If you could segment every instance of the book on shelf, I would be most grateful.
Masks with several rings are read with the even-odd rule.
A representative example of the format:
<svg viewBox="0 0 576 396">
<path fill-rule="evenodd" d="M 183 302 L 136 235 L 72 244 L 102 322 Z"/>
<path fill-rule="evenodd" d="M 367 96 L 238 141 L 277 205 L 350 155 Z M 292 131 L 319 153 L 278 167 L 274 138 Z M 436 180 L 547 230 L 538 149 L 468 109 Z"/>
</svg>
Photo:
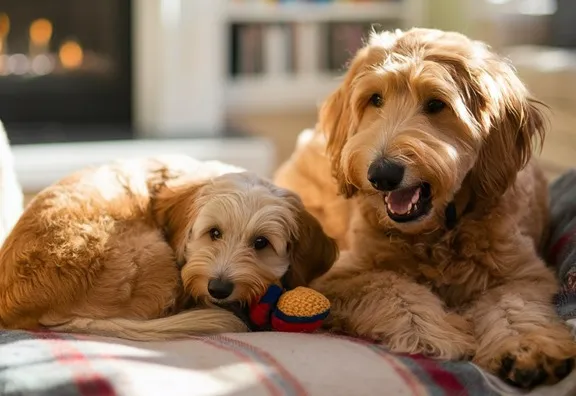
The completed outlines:
<svg viewBox="0 0 576 396">
<path fill-rule="evenodd" d="M 249 24 L 233 24 L 231 28 L 231 65 L 230 74 L 235 77 L 269 74 L 277 75 L 293 73 L 295 68 L 294 45 L 294 27 L 290 24 L 268 24 L 253 23 Z"/>
<path fill-rule="evenodd" d="M 263 35 L 262 26 L 255 24 L 233 24 L 230 29 L 230 73 L 232 76 L 241 75 L 257 75 L 263 73 L 264 69 L 264 63 L 262 47 L 262 39 Z"/>
<path fill-rule="evenodd" d="M 231 23 L 231 76 L 236 77 L 260 75 L 265 76 L 288 76 L 298 74 L 312 75 L 329 74 L 342 71 L 350 59 L 363 44 L 370 31 L 375 26 L 381 29 L 393 29 L 401 27 L 401 21 L 393 16 L 382 16 L 381 18 L 375 17 L 375 21 L 354 20 L 322 21 L 276 21 Z M 393 1 L 398 0 L 231 0 L 246 3 L 287 3 L 291 2 L 312 3 L 343 3 Z"/>
<path fill-rule="evenodd" d="M 297 24 L 234 24 L 231 28 L 231 61 L 230 74 L 234 77 L 266 75 L 290 75 L 303 72 L 307 74 L 315 73 L 328 73 L 341 72 L 350 59 L 363 44 L 374 24 L 353 22 L 347 23 L 340 22 L 319 24 L 316 37 L 304 38 L 298 34 L 299 30 L 308 28 Z M 398 26 L 391 23 L 377 25 L 392 30 Z M 308 65 L 305 70 L 299 70 L 299 66 Z M 318 70 L 309 70 L 316 67 Z"/>
</svg>

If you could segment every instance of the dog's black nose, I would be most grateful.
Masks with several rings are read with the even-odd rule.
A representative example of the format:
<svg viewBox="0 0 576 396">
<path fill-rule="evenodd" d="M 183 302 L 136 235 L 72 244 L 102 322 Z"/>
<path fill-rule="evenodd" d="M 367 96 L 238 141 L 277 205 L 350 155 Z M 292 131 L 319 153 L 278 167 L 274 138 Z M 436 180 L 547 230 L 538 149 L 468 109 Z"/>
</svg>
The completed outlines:
<svg viewBox="0 0 576 396">
<path fill-rule="evenodd" d="M 208 291 L 211 296 L 217 299 L 225 299 L 231 295 L 234 289 L 234 284 L 228 281 L 220 279 L 211 279 L 208 284 Z"/>
<path fill-rule="evenodd" d="M 381 158 L 374 161 L 369 167 L 367 177 L 372 186 L 378 190 L 383 191 L 392 191 L 399 187 L 403 179 L 405 170 L 404 166 L 393 161 L 383 158 Z"/>
</svg>

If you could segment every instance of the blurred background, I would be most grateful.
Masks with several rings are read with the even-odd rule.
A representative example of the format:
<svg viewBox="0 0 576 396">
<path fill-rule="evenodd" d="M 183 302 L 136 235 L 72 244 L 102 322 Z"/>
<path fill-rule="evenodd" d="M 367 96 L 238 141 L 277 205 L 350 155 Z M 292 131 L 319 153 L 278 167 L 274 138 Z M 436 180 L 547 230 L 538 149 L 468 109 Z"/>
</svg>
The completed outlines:
<svg viewBox="0 0 576 396">
<path fill-rule="evenodd" d="M 551 179 L 576 161 L 576 0 L 75 0 L 1 0 L 0 5 L 0 115 L 13 145 L 18 175 L 27 193 L 32 194 L 60 177 L 83 166 L 121 157 L 181 152 L 201 158 L 222 160 L 271 176 L 277 165 L 290 155 L 300 130 L 314 126 L 319 102 L 336 87 L 346 63 L 373 25 L 379 29 L 431 27 L 458 31 L 487 42 L 512 59 L 530 89 L 553 109 L 552 128 L 541 159 Z"/>
</svg>

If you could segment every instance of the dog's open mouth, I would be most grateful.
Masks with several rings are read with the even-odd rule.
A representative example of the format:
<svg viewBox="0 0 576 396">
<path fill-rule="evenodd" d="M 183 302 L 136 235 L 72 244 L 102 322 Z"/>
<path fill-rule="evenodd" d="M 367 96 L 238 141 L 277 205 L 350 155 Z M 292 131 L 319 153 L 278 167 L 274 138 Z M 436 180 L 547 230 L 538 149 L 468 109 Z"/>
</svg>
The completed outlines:
<svg viewBox="0 0 576 396">
<path fill-rule="evenodd" d="M 386 193 L 384 199 L 388 215 L 393 221 L 401 223 L 416 220 L 425 215 L 430 211 L 432 198 L 430 185 L 426 182 L 415 186 L 403 188 Z"/>
</svg>

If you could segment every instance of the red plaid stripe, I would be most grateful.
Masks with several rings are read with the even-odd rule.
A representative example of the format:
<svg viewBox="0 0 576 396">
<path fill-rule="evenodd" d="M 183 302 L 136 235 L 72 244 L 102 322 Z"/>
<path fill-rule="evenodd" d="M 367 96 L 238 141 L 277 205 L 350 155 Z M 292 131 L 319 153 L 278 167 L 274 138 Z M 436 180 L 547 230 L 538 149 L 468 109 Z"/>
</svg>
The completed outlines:
<svg viewBox="0 0 576 396">
<path fill-rule="evenodd" d="M 285 367 L 267 352 L 262 349 L 234 338 L 227 337 L 222 335 L 207 337 L 197 337 L 196 339 L 213 346 L 231 353 L 243 361 L 252 365 L 257 376 L 271 394 L 277 396 L 285 395 L 300 396 L 304 396 L 308 394 L 300 383 Z M 263 371 L 257 366 L 258 362 L 267 367 L 273 367 L 278 375 L 277 377 Z"/>
<path fill-rule="evenodd" d="M 35 337 L 42 340 L 51 349 L 54 359 L 63 366 L 70 368 L 72 374 L 72 378 L 78 392 L 82 396 L 116 396 L 116 392 L 113 386 L 105 376 L 93 367 L 89 357 L 87 356 L 71 342 L 62 335 L 55 333 L 54 332 L 33 332 Z"/>
<path fill-rule="evenodd" d="M 576 233 L 576 228 L 572 228 L 560 236 L 557 241 L 553 243 L 549 250 L 549 254 L 548 259 L 550 264 L 557 265 L 558 263 L 559 255 L 564 249 L 569 242 L 575 237 Z"/>
<path fill-rule="evenodd" d="M 430 394 L 452 396 L 468 396 L 468 391 L 459 379 L 458 375 L 446 369 L 437 361 L 426 357 L 420 354 L 392 354 L 380 345 L 370 341 L 332 333 L 323 333 L 322 336 L 344 340 L 367 347 L 385 360 L 396 372 L 410 388 L 413 395 L 426 395 Z M 475 369 L 470 367 L 470 370 L 475 373 Z M 468 363 L 460 362 L 461 366 Z M 430 390 L 435 387 L 435 391 Z"/>
</svg>

